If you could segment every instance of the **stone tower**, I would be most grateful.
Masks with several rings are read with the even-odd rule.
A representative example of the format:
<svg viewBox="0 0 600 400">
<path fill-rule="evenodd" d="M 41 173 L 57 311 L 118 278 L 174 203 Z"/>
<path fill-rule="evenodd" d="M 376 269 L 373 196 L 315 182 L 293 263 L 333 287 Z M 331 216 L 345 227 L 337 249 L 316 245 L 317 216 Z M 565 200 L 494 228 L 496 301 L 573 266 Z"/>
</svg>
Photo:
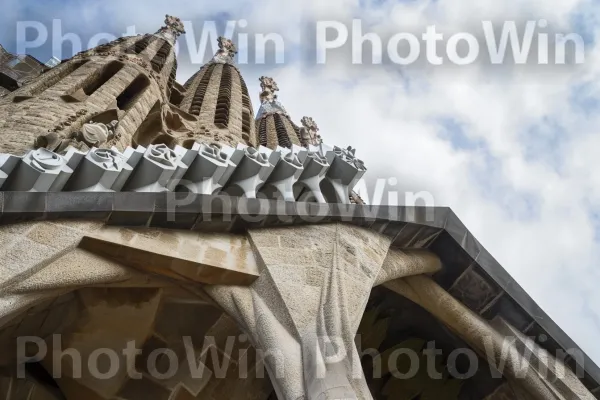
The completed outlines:
<svg viewBox="0 0 600 400">
<path fill-rule="evenodd" d="M 0 99 L 0 115 L 7 116 L 0 124 L 0 151 L 21 154 L 35 145 L 53 151 L 63 150 L 68 144 L 75 144 L 74 135 L 87 122 L 112 123 L 117 129 L 102 143 L 86 143 L 86 145 L 108 146 L 114 145 L 121 150 L 131 143 L 147 143 L 149 140 L 140 129 L 151 112 L 169 103 L 170 83 L 175 80 L 176 64 L 174 45 L 178 36 L 185 32 L 179 19 L 167 16 L 164 27 L 152 35 L 122 38 L 90 50 L 82 52 L 39 77 L 30 84 Z"/>
<path fill-rule="evenodd" d="M 181 103 L 180 109 L 198 118 L 197 130 L 198 134 L 193 136 L 195 140 L 203 142 L 214 141 L 228 144 L 234 146 L 238 143 L 256 144 L 254 125 L 252 122 L 253 110 L 249 95 L 247 86 L 239 70 L 234 64 L 234 58 L 237 53 L 236 46 L 231 40 L 222 37 L 218 39 L 219 49 L 211 61 L 206 64 L 185 83 L 186 93 Z"/>
<path fill-rule="evenodd" d="M 260 80 L 262 90 L 260 97 L 261 105 L 256 117 L 256 127 L 258 139 L 258 144 L 271 148 L 275 148 L 278 146 L 289 148 L 293 145 L 300 145 L 300 128 L 293 123 L 289 115 L 282 104 L 278 101 L 276 93 L 279 89 L 277 84 L 272 78 L 263 76 Z"/>
</svg>

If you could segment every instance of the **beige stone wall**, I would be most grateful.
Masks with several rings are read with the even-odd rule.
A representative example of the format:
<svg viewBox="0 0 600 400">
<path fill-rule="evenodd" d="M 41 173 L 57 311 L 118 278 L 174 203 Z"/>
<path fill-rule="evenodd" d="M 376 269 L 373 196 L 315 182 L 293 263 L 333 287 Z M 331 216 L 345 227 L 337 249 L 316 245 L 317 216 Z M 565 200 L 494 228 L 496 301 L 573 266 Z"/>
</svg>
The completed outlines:
<svg viewBox="0 0 600 400">
<path fill-rule="evenodd" d="M 143 351 L 135 365 L 143 375 L 139 381 L 121 371 L 108 382 L 100 381 L 85 370 L 81 379 L 68 373 L 57 382 L 69 400 L 82 398 L 131 400 L 153 396 L 160 399 L 221 399 L 225 398 L 266 400 L 272 391 L 271 380 L 257 375 L 258 362 L 264 362 L 280 399 L 317 398 L 322 395 L 361 399 L 371 399 L 364 380 L 350 374 L 355 353 L 354 337 L 373 286 L 382 284 L 422 306 L 481 354 L 488 351 L 494 361 L 503 355 L 503 337 L 520 334 L 503 321 L 488 322 L 469 310 L 427 276 L 442 268 L 438 257 L 422 249 L 403 250 L 390 248 L 390 238 L 368 229 L 338 223 L 332 224 L 251 230 L 247 235 L 216 234 L 152 229 L 130 229 L 104 226 L 93 222 L 56 221 L 0 226 L 0 349 L 13 348 L 16 337 L 36 335 L 50 341 L 53 333 L 62 333 L 62 346 L 75 348 L 87 356 L 98 346 L 118 350 L 133 339 Z M 506 375 L 509 383 L 499 388 L 489 399 L 594 399 L 573 374 L 546 379 L 538 372 L 542 364 L 527 360 L 524 379 L 515 372 L 523 361 L 520 342 L 509 346 Z M 161 347 L 171 349 L 181 358 L 186 351 L 183 336 L 193 338 L 193 356 L 207 365 L 209 374 L 194 378 L 189 368 L 180 365 L 175 376 L 160 380 L 144 370 L 150 352 Z M 348 357 L 333 364 L 324 363 L 322 354 L 312 352 L 317 336 L 340 337 Z M 278 359 L 264 358 L 255 349 L 268 352 L 278 348 L 284 355 L 284 376 L 277 378 Z M 15 364 L 15 352 L 0 352 L 0 371 Z M 219 377 L 213 358 L 229 361 L 229 367 Z M 243 374 L 242 354 L 251 366 L 246 378 Z M 314 367 L 324 367 L 324 378 L 314 377 Z M 551 360 L 545 364 L 554 372 L 561 366 Z M 43 364 L 49 371 L 55 368 L 47 357 Z M 61 369 L 68 372 L 74 367 L 66 360 Z M 540 354 L 535 360 L 549 360 Z M 9 377 L 5 373 L 0 385 Z"/>
<path fill-rule="evenodd" d="M 240 339 L 241 332 L 235 323 L 210 302 L 196 282 L 218 276 L 217 272 L 197 274 L 191 268 L 185 271 L 174 268 L 180 278 L 174 279 L 170 270 L 151 268 L 152 256 L 139 265 L 139 259 L 117 260 L 119 255 L 98 256 L 91 251 L 100 251 L 94 246 L 87 250 L 80 239 L 90 237 L 120 246 L 129 246 L 135 255 L 136 248 L 157 257 L 185 258 L 196 263 L 196 271 L 208 268 L 222 270 L 220 282 L 242 283 L 227 269 L 257 269 L 253 253 L 245 237 L 238 236 L 155 230 L 140 231 L 107 227 L 92 223 L 57 222 L 14 225 L 0 228 L 1 240 L 5 268 L 11 267 L 11 273 L 2 274 L 2 297 L 0 301 L 0 345 L 2 349 L 14 348 L 17 336 L 38 336 L 46 340 L 51 348 L 54 333 L 61 333 L 60 346 L 75 349 L 86 359 L 96 348 L 108 348 L 120 353 L 128 341 L 135 341 L 142 353 L 136 362 L 136 369 L 142 373 L 142 380 L 132 379 L 122 370 L 108 381 L 96 379 L 84 365 L 81 378 L 73 379 L 75 366 L 69 357 L 62 358 L 61 370 L 65 374 L 57 381 L 68 399 L 95 399 L 136 400 L 141 398 L 174 399 L 216 399 L 230 398 L 266 400 L 272 390 L 269 379 L 253 373 L 257 360 L 249 341 Z M 180 357 L 181 363 L 176 375 L 167 379 L 157 379 L 144 369 L 149 355 L 156 348 L 172 349 Z M 191 374 L 182 339 L 185 335 L 190 337 L 194 346 L 192 355 L 206 362 L 207 372 L 201 380 Z M 0 369 L 15 365 L 15 352 L 1 351 Z M 212 359 L 213 351 L 221 365 L 227 359 L 225 375 L 218 378 Z M 251 367 L 247 380 L 240 374 L 239 365 L 241 354 Z M 48 370 L 55 370 L 50 352 L 43 363 Z M 0 379 L 0 385 L 12 381 L 7 377 Z M 26 387 L 28 395 L 36 389 L 30 385 Z M 232 349 L 228 337 L 235 338 Z M 216 339 L 206 342 L 204 336 Z"/>
</svg>

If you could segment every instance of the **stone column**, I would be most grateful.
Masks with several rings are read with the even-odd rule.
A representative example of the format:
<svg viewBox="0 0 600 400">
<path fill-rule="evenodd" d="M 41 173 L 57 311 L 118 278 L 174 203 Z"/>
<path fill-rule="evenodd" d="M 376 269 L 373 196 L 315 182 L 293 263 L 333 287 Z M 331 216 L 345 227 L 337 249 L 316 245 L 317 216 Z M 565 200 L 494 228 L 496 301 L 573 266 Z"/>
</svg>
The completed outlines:
<svg viewBox="0 0 600 400">
<path fill-rule="evenodd" d="M 436 269 L 440 261 L 422 252 L 395 257 L 387 257 L 391 238 L 369 230 L 344 224 L 278 228 L 250 231 L 249 235 L 259 264 L 260 276 L 251 286 L 206 286 L 205 291 L 235 319 L 243 330 L 248 333 L 258 351 L 265 355 L 265 364 L 279 399 L 372 399 L 363 374 L 354 338 L 373 286 L 385 280 Z"/>
<path fill-rule="evenodd" d="M 566 375 L 563 379 L 555 379 L 551 382 L 532 365 L 529 358 L 524 357 L 512 339 L 523 340 L 515 331 L 507 336 L 495 329 L 486 321 L 457 300 L 427 276 L 419 275 L 391 281 L 385 284 L 386 287 L 404 296 L 423 307 L 446 325 L 491 363 L 495 365 L 504 365 L 505 371 L 499 371 L 505 374 L 513 382 L 523 388 L 527 395 L 534 399 L 544 400 L 555 399 L 580 399 L 593 400 L 594 396 L 588 391 L 578 379 L 571 377 L 572 373 L 565 371 Z M 554 358 L 552 364 L 557 364 Z"/>
</svg>

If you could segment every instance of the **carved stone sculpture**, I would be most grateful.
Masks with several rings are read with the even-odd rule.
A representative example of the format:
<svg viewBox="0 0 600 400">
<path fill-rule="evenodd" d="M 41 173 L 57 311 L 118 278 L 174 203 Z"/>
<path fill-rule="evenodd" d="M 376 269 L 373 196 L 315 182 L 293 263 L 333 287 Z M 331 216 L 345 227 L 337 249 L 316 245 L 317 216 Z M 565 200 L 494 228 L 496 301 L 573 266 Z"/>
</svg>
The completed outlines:
<svg viewBox="0 0 600 400">
<path fill-rule="evenodd" d="M 289 117 L 289 115 L 284 106 L 278 101 L 276 92 L 280 90 L 273 78 L 264 76 L 259 79 L 262 92 L 260 95 L 261 106 L 257 114 L 257 120 L 272 114 L 280 114 Z"/>
<path fill-rule="evenodd" d="M 302 145 L 306 147 L 310 145 L 317 146 L 322 142 L 321 136 L 318 133 L 319 129 L 315 121 L 310 117 L 302 117 L 301 124 L 304 126 L 301 129 L 300 133 Z"/>
<path fill-rule="evenodd" d="M 218 43 L 219 49 L 213 58 L 213 62 L 223 64 L 233 64 L 234 58 L 238 51 L 236 46 L 231 40 L 224 37 L 218 37 Z"/>
<path fill-rule="evenodd" d="M 260 97 L 262 102 L 266 101 L 271 102 L 277 99 L 275 92 L 279 91 L 278 86 L 274 79 L 270 77 L 263 76 L 259 79 L 262 92 Z"/>
<path fill-rule="evenodd" d="M 174 39 L 186 33 L 184 25 L 180 18 L 168 15 L 165 15 L 165 26 L 161 28 L 158 32 L 163 34 L 172 35 Z"/>
<path fill-rule="evenodd" d="M 105 143 L 109 140 L 109 131 L 108 127 L 104 124 L 97 124 L 90 122 L 91 123 L 84 124 L 81 130 L 79 139 L 85 142 L 88 146 L 92 146 L 97 147 Z"/>
</svg>

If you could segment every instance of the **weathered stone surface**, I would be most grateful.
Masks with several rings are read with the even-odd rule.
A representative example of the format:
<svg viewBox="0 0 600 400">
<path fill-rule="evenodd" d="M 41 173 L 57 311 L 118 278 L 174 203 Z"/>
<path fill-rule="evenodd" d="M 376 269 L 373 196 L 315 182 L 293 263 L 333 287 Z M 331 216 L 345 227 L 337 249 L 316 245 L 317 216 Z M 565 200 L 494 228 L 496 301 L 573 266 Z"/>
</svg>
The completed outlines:
<svg viewBox="0 0 600 400">
<path fill-rule="evenodd" d="M 258 278 L 258 268 L 247 239 L 242 236 L 238 236 L 157 230 L 150 231 L 113 228 L 106 227 L 93 235 L 86 235 L 80 246 L 89 251 L 117 259 L 124 264 L 146 271 L 181 280 L 212 284 L 248 285 Z"/>
<path fill-rule="evenodd" d="M 148 336 L 152 328 L 161 298 L 161 290 L 121 289 L 87 289 L 79 291 L 80 300 L 84 308 L 84 318 L 80 318 L 77 322 L 69 327 L 61 336 L 61 349 L 71 348 L 76 349 L 84 360 L 89 360 L 92 353 L 99 348 L 112 349 L 119 355 L 118 373 L 114 374 L 108 379 L 100 379 L 95 369 L 91 370 L 87 364 L 79 367 L 68 357 L 61 358 L 61 369 L 65 377 L 72 378 L 76 377 L 79 384 L 87 387 L 105 398 L 109 398 L 117 394 L 127 377 L 127 372 L 131 365 L 132 360 L 125 357 L 121 351 L 127 347 L 127 342 L 143 343 Z M 97 371 L 110 371 L 112 361 L 108 358 L 98 358 Z"/>
<path fill-rule="evenodd" d="M 460 336 L 475 349 L 485 355 L 495 365 L 504 365 L 503 374 L 516 381 L 528 396 L 535 399 L 559 399 L 568 398 L 593 400 L 594 396 L 587 390 L 579 380 L 573 378 L 572 373 L 568 373 L 565 377 L 553 381 L 545 374 L 541 373 L 538 366 L 521 352 L 525 336 L 517 334 L 517 330 L 502 322 L 497 322 L 503 330 L 497 330 L 479 316 L 455 299 L 431 279 L 422 275 L 400 279 L 386 283 L 386 287 L 406 297 L 425 308 Z M 553 367 L 557 361 L 549 356 Z M 516 335 L 521 344 L 513 342 Z"/>
<path fill-rule="evenodd" d="M 5 287 L 13 283 L 26 278 L 37 272 L 61 255 L 75 248 L 85 233 L 101 225 L 97 223 L 64 225 L 60 223 L 39 222 L 4 226 L 0 227 L 0 248 L 0 287 Z"/>
<path fill-rule="evenodd" d="M 248 288 L 216 286 L 204 289 L 249 333 L 257 349 L 282 355 L 281 361 L 266 358 L 267 367 L 279 397 L 293 399 L 303 396 L 314 398 L 333 395 L 339 386 L 356 398 L 370 398 L 368 390 L 361 379 L 352 379 L 351 363 L 355 356 L 354 336 L 371 289 L 385 259 L 389 245 L 389 238 L 363 229 L 339 224 L 308 227 L 269 229 L 250 232 L 250 238 L 261 262 L 261 277 Z M 339 363 L 332 365 L 325 362 L 326 347 L 316 339 L 325 337 L 343 340 L 337 344 L 344 347 L 348 355 Z M 316 369 L 325 369 L 325 379 L 315 377 Z M 322 352 L 314 353 L 315 346 Z M 282 370 L 286 372 L 278 377 Z"/>
</svg>

